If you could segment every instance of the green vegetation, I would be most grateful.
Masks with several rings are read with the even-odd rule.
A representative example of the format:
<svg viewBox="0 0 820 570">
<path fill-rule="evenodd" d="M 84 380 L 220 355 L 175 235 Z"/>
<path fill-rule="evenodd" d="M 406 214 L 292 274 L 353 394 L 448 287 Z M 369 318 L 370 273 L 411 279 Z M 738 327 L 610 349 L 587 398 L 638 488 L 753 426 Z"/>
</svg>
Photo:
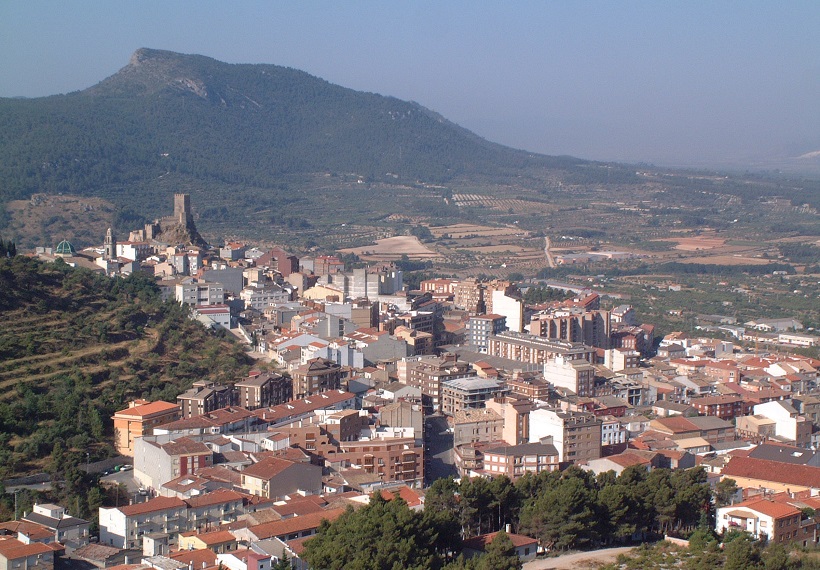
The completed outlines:
<svg viewBox="0 0 820 570">
<path fill-rule="evenodd" d="M 820 568 L 820 560 L 812 553 L 799 550 L 790 545 L 785 546 L 779 543 L 763 543 L 752 539 L 748 533 L 737 531 L 728 532 L 723 538 L 722 543 L 709 529 L 699 529 L 690 538 L 689 547 L 663 542 L 652 545 L 646 544 L 639 547 L 629 555 L 620 555 L 616 563 L 604 566 L 599 570 L 666 570 L 676 568 L 687 570 L 712 570 L 718 568 L 730 570 L 815 570 Z"/>
<path fill-rule="evenodd" d="M 552 301 L 561 301 L 572 297 L 571 293 L 569 294 L 562 290 L 552 288 L 548 286 L 534 286 L 528 288 L 524 294 L 524 301 L 529 305 L 540 304 Z"/>
<path fill-rule="evenodd" d="M 351 509 L 333 523 L 324 523 L 315 538 L 305 544 L 305 559 L 313 566 L 327 568 L 507 568 L 509 548 L 504 536 L 482 557 L 467 561 L 461 558 L 462 539 L 503 530 L 508 523 L 518 533 L 536 537 L 541 545 L 553 551 L 631 543 L 635 539 L 645 539 L 666 534 L 689 535 L 698 527 L 705 528 L 712 524 L 714 513 L 711 492 L 702 468 L 679 471 L 656 469 L 649 473 L 641 467 L 627 468 L 619 477 L 610 472 L 596 476 L 575 466 L 564 471 L 524 476 L 513 484 L 507 477 L 463 479 L 457 484 L 452 478 L 438 480 L 426 492 L 424 513 L 414 513 L 401 501 L 386 502 L 377 494 L 368 506 L 358 511 Z"/>
<path fill-rule="evenodd" d="M 111 416 L 134 397 L 173 400 L 197 379 L 232 380 L 245 374 L 250 361 L 239 345 L 208 332 L 198 323 L 187 318 L 186 309 L 174 303 L 163 303 L 152 278 L 138 273 L 123 279 L 112 279 L 90 271 L 71 268 L 61 262 L 47 264 L 22 256 L 0 261 L 0 387 L 0 478 L 46 470 L 55 476 L 58 498 L 82 502 L 94 485 L 93 479 L 80 472 L 79 465 L 114 455 Z M 84 507 L 77 511 L 86 514 L 95 512 Z"/>
</svg>

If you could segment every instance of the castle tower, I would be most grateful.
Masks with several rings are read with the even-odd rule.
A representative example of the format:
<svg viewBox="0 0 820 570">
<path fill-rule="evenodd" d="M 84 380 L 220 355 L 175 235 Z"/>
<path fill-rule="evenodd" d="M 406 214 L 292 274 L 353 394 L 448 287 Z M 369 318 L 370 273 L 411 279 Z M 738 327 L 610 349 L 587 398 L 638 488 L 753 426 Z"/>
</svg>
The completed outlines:
<svg viewBox="0 0 820 570">
<path fill-rule="evenodd" d="M 111 229 L 110 226 L 107 230 L 104 243 L 104 258 L 108 260 L 113 260 L 117 258 L 116 245 L 116 240 Z"/>
<path fill-rule="evenodd" d="M 190 196 L 187 194 L 174 194 L 174 217 L 177 221 L 179 223 L 187 227 L 189 227 L 193 219 L 190 206 Z"/>
</svg>

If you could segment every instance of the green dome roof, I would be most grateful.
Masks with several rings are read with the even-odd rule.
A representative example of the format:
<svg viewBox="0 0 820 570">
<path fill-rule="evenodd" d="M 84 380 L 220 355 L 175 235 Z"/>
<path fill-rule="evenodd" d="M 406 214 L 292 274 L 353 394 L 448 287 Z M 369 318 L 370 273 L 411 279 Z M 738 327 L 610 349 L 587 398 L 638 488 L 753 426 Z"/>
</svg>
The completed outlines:
<svg viewBox="0 0 820 570">
<path fill-rule="evenodd" d="M 76 251 L 73 245 L 67 240 L 63 240 L 57 245 L 55 253 L 57 255 L 63 255 L 72 256 L 76 254 Z"/>
</svg>

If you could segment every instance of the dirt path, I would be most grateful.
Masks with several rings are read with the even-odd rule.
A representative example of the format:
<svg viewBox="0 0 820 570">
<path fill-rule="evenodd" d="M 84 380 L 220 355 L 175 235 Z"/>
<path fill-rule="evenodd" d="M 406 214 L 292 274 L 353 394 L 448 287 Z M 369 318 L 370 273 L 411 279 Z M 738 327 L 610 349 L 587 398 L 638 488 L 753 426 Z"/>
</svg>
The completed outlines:
<svg viewBox="0 0 820 570">
<path fill-rule="evenodd" d="M 628 554 L 634 547 L 618 547 L 587 552 L 583 552 L 563 555 L 553 558 L 546 558 L 528 562 L 523 565 L 524 570 L 579 570 L 594 569 L 606 564 L 614 562 L 619 554 Z"/>
</svg>

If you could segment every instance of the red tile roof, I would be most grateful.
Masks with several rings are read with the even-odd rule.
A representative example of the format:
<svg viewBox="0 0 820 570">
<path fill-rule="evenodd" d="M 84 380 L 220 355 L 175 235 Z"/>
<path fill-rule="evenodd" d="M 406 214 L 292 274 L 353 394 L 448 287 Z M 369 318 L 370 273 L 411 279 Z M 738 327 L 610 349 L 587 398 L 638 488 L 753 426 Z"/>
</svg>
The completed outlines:
<svg viewBox="0 0 820 570">
<path fill-rule="evenodd" d="M 238 501 L 243 501 L 243 495 L 235 491 L 228 489 L 217 489 L 215 491 L 187 499 L 184 501 L 189 507 L 194 508 Z"/>
<path fill-rule="evenodd" d="M 463 547 L 475 550 L 483 551 L 494 539 L 497 536 L 498 532 L 481 535 L 468 539 L 463 542 Z M 528 536 L 510 533 L 507 533 L 515 548 L 530 545 L 537 545 L 537 540 Z"/>
<path fill-rule="evenodd" d="M 198 570 L 203 568 L 203 562 L 206 567 L 217 565 L 217 555 L 211 549 L 196 549 L 194 550 L 190 550 L 180 551 L 169 556 L 172 559 L 189 565 Z"/>
<path fill-rule="evenodd" d="M 755 511 L 776 519 L 792 516 L 800 515 L 801 511 L 791 505 L 764 499 L 755 498 L 733 505 L 734 508 L 744 507 Z"/>
<path fill-rule="evenodd" d="M 178 405 L 162 401 L 156 401 L 150 403 L 133 407 L 122 410 L 116 412 L 115 416 L 136 416 L 141 417 L 164 414 L 180 410 Z"/>
<path fill-rule="evenodd" d="M 729 477 L 741 477 L 790 485 L 795 485 L 820 489 L 820 467 L 816 467 L 805 465 L 790 464 L 786 466 L 780 462 L 737 456 L 733 456 L 727 465 L 722 471 L 722 475 Z"/>
<path fill-rule="evenodd" d="M 276 457 L 267 457 L 254 464 L 245 468 L 242 472 L 242 475 L 259 479 L 269 480 L 288 468 L 296 464 L 292 461 Z"/>
<path fill-rule="evenodd" d="M 344 513 L 346 509 L 332 509 L 320 512 L 307 514 L 282 520 L 249 527 L 249 530 L 259 539 L 263 539 L 291 534 L 304 531 L 318 528 L 322 520 L 333 521 Z"/>
<path fill-rule="evenodd" d="M 17 559 L 44 553 L 55 552 L 52 548 L 42 543 L 36 542 L 25 544 L 14 537 L 8 536 L 0 536 L 0 555 L 9 560 Z"/>
<path fill-rule="evenodd" d="M 142 503 L 137 503 L 119 508 L 119 511 L 128 516 L 134 516 L 159 511 L 178 508 L 185 509 L 187 506 L 184 500 L 174 497 L 163 497 L 159 496 Z"/>
</svg>

